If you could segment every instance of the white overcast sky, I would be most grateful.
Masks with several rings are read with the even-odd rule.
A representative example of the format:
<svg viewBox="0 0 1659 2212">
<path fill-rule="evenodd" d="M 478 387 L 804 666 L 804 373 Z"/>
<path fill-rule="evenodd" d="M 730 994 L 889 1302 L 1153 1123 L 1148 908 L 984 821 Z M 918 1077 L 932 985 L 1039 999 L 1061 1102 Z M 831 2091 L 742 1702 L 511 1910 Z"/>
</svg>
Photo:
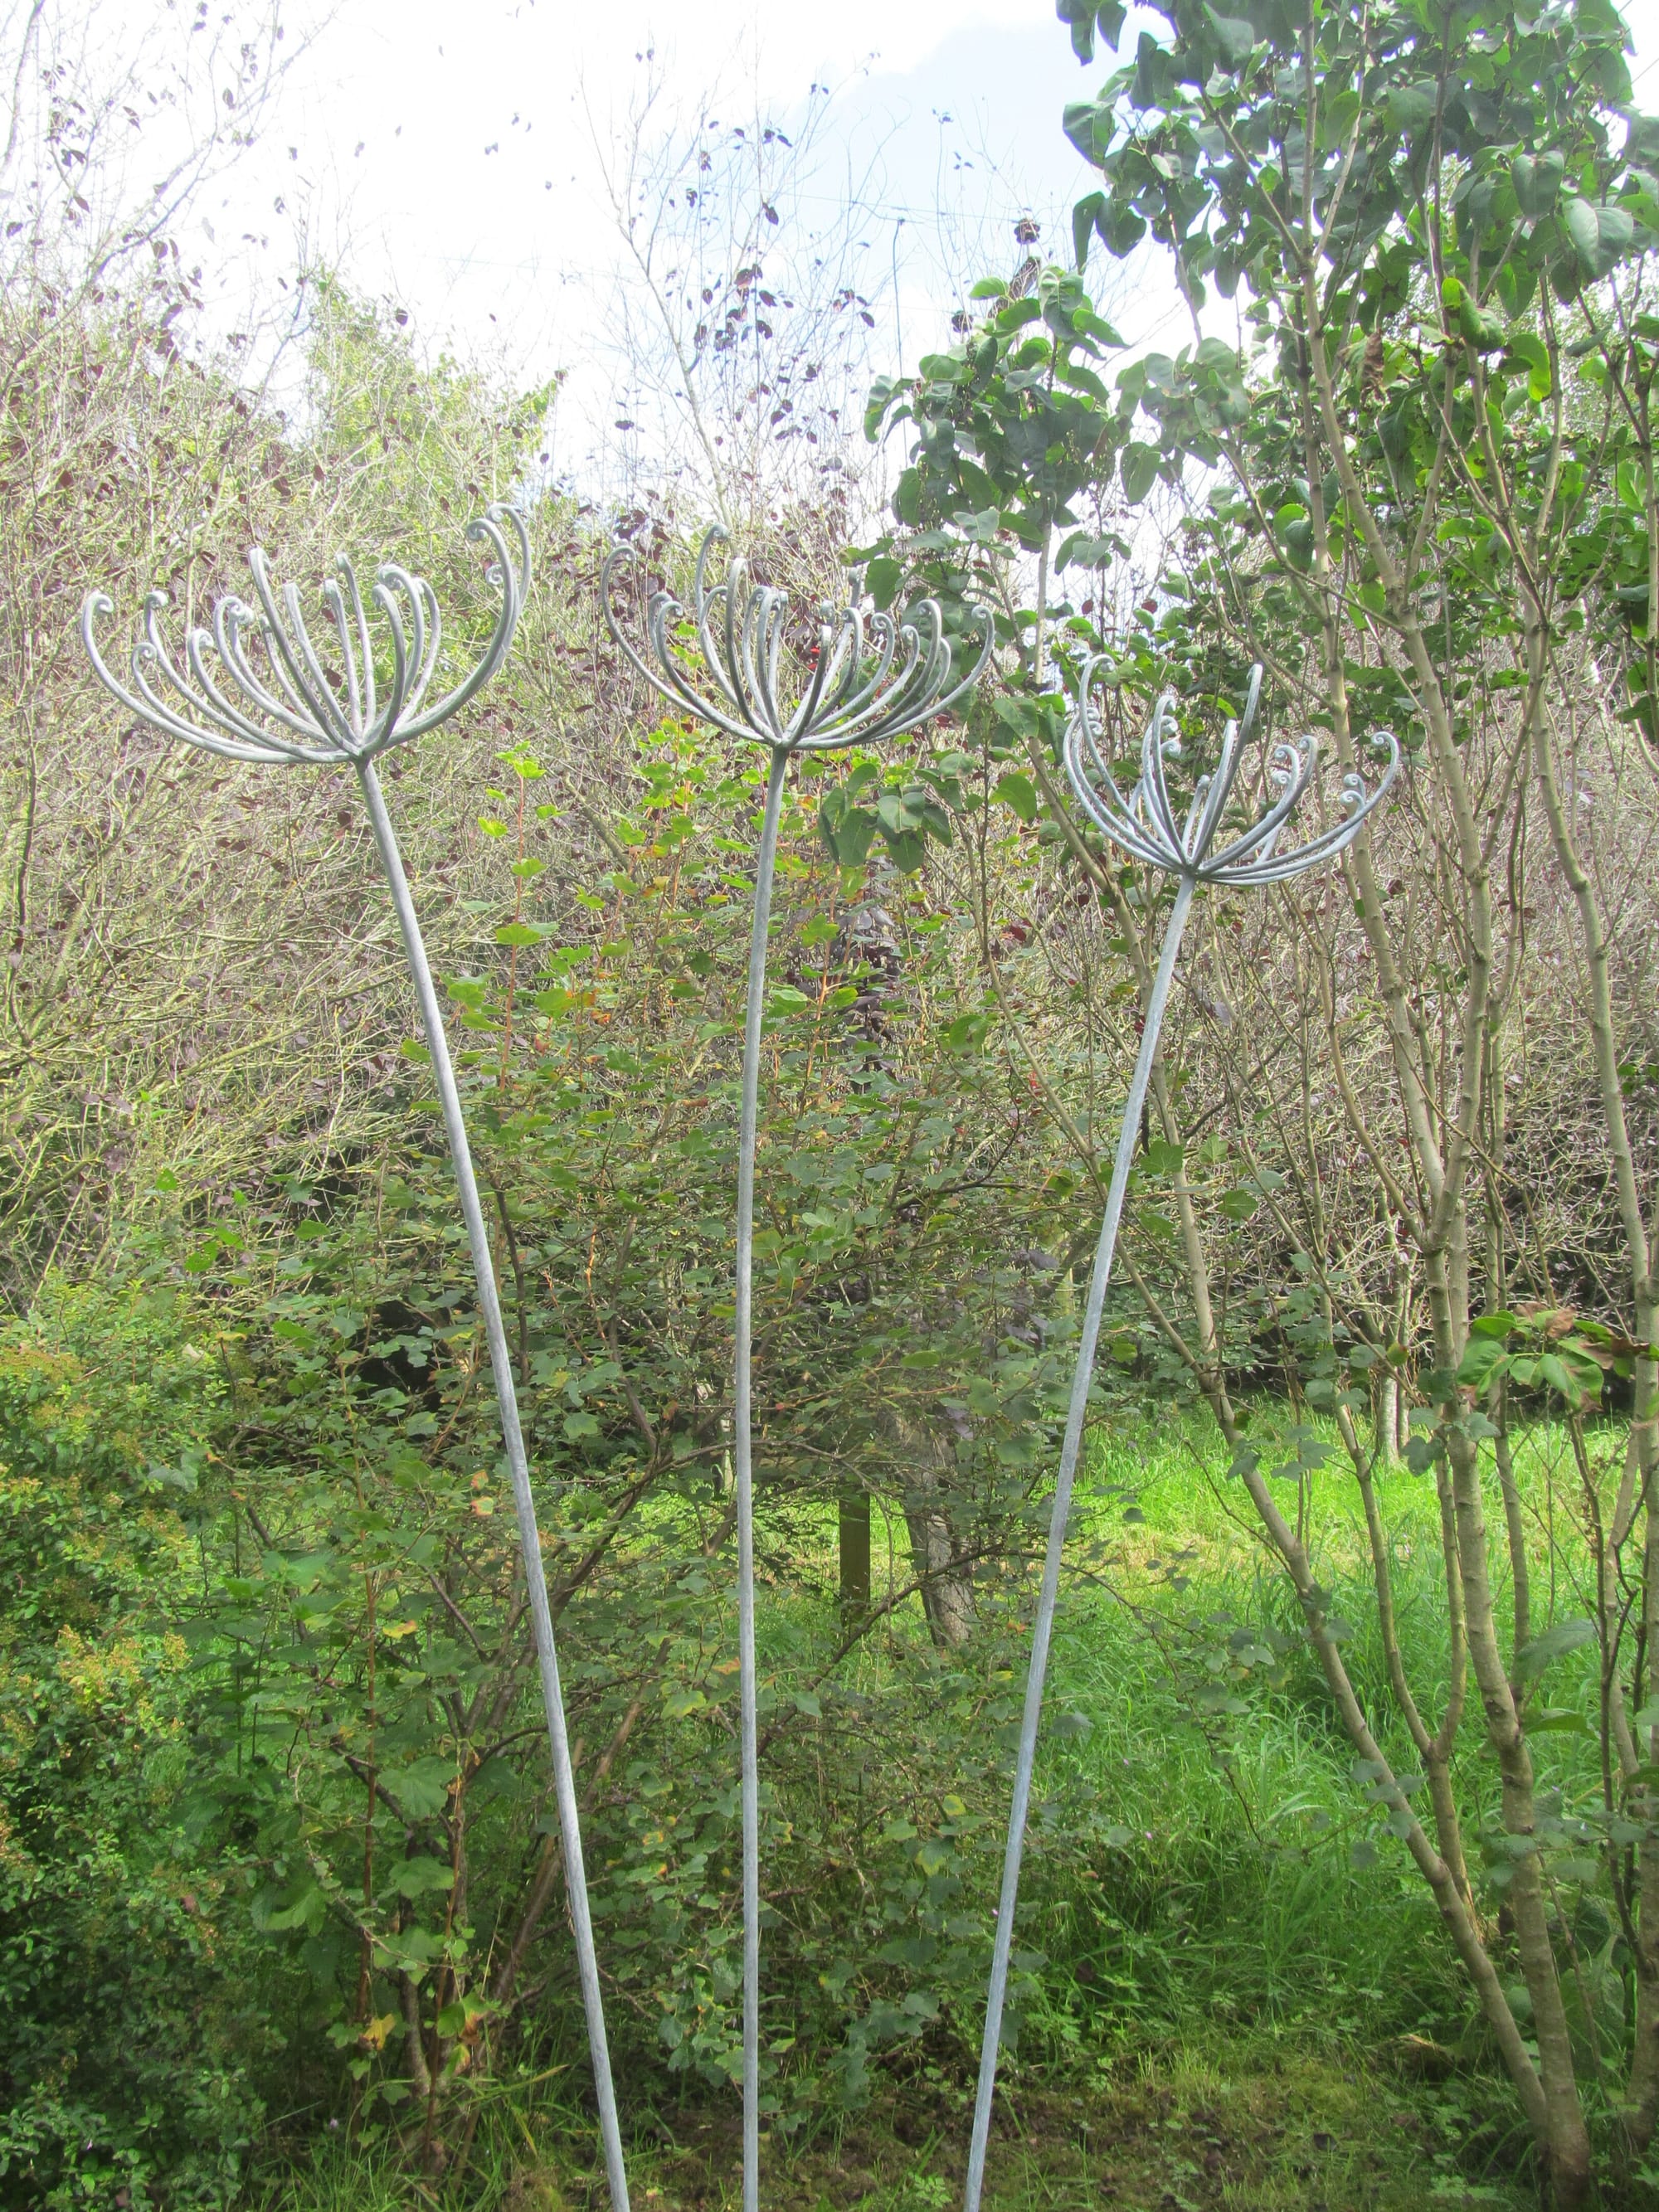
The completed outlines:
<svg viewBox="0 0 1659 2212">
<path fill-rule="evenodd" d="M 732 112 L 765 104 L 786 114 L 818 82 L 835 91 L 841 132 L 849 139 L 890 133 L 887 204 L 925 222 L 933 210 L 943 116 L 951 117 L 950 143 L 980 142 L 1036 197 L 1069 201 L 1087 173 L 1060 134 L 1060 107 L 1089 85 L 1047 0 L 844 0 L 831 7 L 756 7 L 753 0 L 699 0 L 677 8 L 626 0 L 343 0 L 288 95 L 304 160 L 343 217 L 351 252 L 427 302 L 454 295 L 456 314 L 469 315 L 495 288 L 520 295 L 589 262 L 604 246 L 602 204 L 589 123 L 622 125 L 652 52 L 690 104 L 717 90 Z"/>
<path fill-rule="evenodd" d="M 1065 252 L 1066 216 L 1091 176 L 1061 135 L 1063 105 L 1095 91 L 1110 61 L 1080 69 L 1049 0 L 837 0 L 825 7 L 712 0 L 340 0 L 290 75 L 258 155 L 210 198 L 219 250 L 247 228 L 268 231 L 274 258 L 292 252 L 295 210 L 304 208 L 311 246 L 360 289 L 407 306 L 427 345 L 491 356 L 526 379 L 569 371 L 562 458 L 579 467 L 581 422 L 612 411 L 590 388 L 600 351 L 592 341 L 618 251 L 592 142 L 623 124 L 653 56 L 688 109 L 714 90 L 728 115 L 796 112 L 815 82 L 835 93 L 826 141 L 878 179 L 872 246 L 899 276 L 872 365 L 883 368 L 944 338 L 963 254 L 1006 272 L 1019 257 L 1008 226 L 1024 206 L 1044 219 L 1048 252 Z M 1102 270 L 1109 307 L 1131 347 L 1181 335 L 1182 318 L 1161 274 Z M 1639 101 L 1659 106 L 1659 0 L 1632 0 Z M 963 218 L 981 207 L 989 219 L 981 237 L 965 239 Z M 1143 15 L 1132 15 L 1125 44 L 1131 49 Z M 941 240 L 939 209 L 957 217 Z"/>
<path fill-rule="evenodd" d="M 819 140 L 825 199 L 849 166 L 874 181 L 869 259 L 886 293 L 870 365 L 879 370 L 945 340 L 962 279 L 1018 265 L 1012 218 L 1027 209 L 1043 220 L 1047 252 L 1065 253 L 1072 201 L 1090 187 L 1090 173 L 1062 137 L 1063 105 L 1095 89 L 1105 68 L 1079 69 L 1048 0 L 840 0 L 833 7 L 756 7 L 753 0 L 700 0 L 674 8 L 650 0 L 341 0 L 288 79 L 257 155 L 211 191 L 198 221 L 212 228 L 204 258 L 227 276 L 227 247 L 249 228 L 270 235 L 268 269 L 290 265 L 296 215 L 303 210 L 308 247 L 361 290 L 406 306 L 426 344 L 493 358 L 527 381 L 562 369 L 569 380 L 558 409 L 558 460 L 578 473 L 612 414 L 598 330 L 619 252 L 593 142 L 621 130 L 653 64 L 689 112 L 715 93 L 714 112 L 733 121 L 763 109 L 787 124 L 817 84 L 831 88 L 830 116 Z M 1172 295 L 1161 294 L 1127 317 L 1131 339 L 1171 316 Z"/>
</svg>

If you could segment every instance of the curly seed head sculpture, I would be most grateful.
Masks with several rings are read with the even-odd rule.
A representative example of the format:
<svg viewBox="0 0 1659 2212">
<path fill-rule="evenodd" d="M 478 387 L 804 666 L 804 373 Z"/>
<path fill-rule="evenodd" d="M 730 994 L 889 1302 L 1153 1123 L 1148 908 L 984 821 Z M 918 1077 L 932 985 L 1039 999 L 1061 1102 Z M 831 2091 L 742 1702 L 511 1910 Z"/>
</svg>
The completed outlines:
<svg viewBox="0 0 1659 2212">
<path fill-rule="evenodd" d="M 190 628 L 179 657 L 161 633 L 166 593 L 150 592 L 131 659 L 131 686 L 117 678 L 100 651 L 94 624 L 114 608 L 105 592 L 91 592 L 82 606 L 81 634 L 95 673 L 112 695 L 136 718 L 194 749 L 237 762 L 270 765 L 350 765 L 358 779 L 404 943 L 447 1135 L 492 1367 L 538 1667 L 605 2166 L 614 2212 L 629 2212 L 627 2179 L 603 2010 L 603 1996 L 583 1869 L 580 1822 L 532 1490 L 488 1231 L 477 1188 L 461 1101 L 446 1041 L 444 1011 L 429 967 L 413 897 L 374 764 L 379 755 L 408 744 L 455 714 L 497 672 L 508 651 L 530 588 L 530 539 L 522 515 L 498 505 L 467 527 L 468 540 L 488 543 L 495 555 L 487 579 L 501 595 L 492 636 L 471 670 L 434 705 L 423 704 L 441 655 L 441 621 L 436 595 L 425 580 L 392 562 L 379 568 L 369 599 L 382 617 L 392 678 L 384 700 L 377 686 L 374 631 L 353 564 L 343 556 L 320 592 L 343 672 L 331 676 L 307 627 L 296 585 L 274 588 L 263 551 L 249 553 L 257 606 L 231 594 L 217 601 L 210 629 Z"/>
<path fill-rule="evenodd" d="M 354 563 L 341 556 L 320 593 L 344 673 L 331 680 L 310 632 L 295 582 L 275 587 L 262 549 L 248 554 L 257 606 L 233 593 L 216 603 L 210 629 L 198 626 L 186 632 L 181 655 L 170 647 L 161 629 L 167 594 L 157 590 L 145 597 L 143 630 L 131 652 L 131 688 L 117 678 L 99 649 L 94 624 L 115 610 L 107 594 L 94 590 L 83 602 L 80 625 L 85 648 L 103 685 L 135 716 L 186 744 L 229 759 L 264 764 L 360 764 L 417 738 L 454 714 L 492 678 L 507 655 L 529 590 L 530 549 L 525 519 L 512 507 L 495 505 L 467 527 L 468 540 L 488 543 L 495 556 L 487 574 L 501 599 L 492 636 L 478 661 L 450 692 L 422 711 L 442 646 L 439 601 L 428 583 L 393 562 L 380 565 L 368 597 L 383 620 L 392 658 L 390 690 L 382 700 L 376 682 L 374 634 Z M 261 650 L 263 672 L 249 648 Z"/>
<path fill-rule="evenodd" d="M 771 899 L 784 782 L 790 760 L 893 739 L 919 726 L 970 692 L 988 663 L 995 633 L 988 612 L 973 610 L 981 636 L 969 671 L 953 682 L 954 659 L 937 602 L 924 599 L 904 617 L 863 611 L 855 594 L 840 611 L 823 605 L 794 620 L 785 592 L 751 582 L 745 562 L 732 557 L 721 582 L 709 583 L 710 563 L 727 534 L 717 526 L 706 534 L 696 562 L 689 608 L 666 590 L 651 596 L 644 620 L 650 659 L 629 641 L 612 605 L 617 577 L 639 556 L 625 543 L 614 549 L 601 571 L 601 599 L 609 634 L 636 673 L 675 706 L 737 740 L 763 745 L 770 757 L 756 865 L 742 1076 L 736 1224 L 732 1440 L 738 1550 L 738 1621 L 744 1942 L 743 1948 L 743 2212 L 759 2212 L 761 1891 L 750 1395 L 753 1218 L 762 1015 Z"/>
<path fill-rule="evenodd" d="M 1099 658 L 1091 656 L 1081 667 L 1076 708 L 1067 723 L 1065 755 L 1068 779 L 1079 804 L 1101 833 L 1136 860 L 1194 882 L 1241 888 L 1283 881 L 1337 855 L 1352 843 L 1389 791 L 1399 771 L 1401 750 L 1392 732 L 1377 732 L 1371 744 L 1389 755 L 1379 781 L 1369 793 L 1358 771 L 1346 772 L 1341 783 L 1342 818 L 1281 855 L 1279 842 L 1314 778 L 1319 749 L 1313 735 L 1273 743 L 1265 772 L 1276 790 L 1264 812 L 1216 846 L 1257 719 L 1262 672 L 1259 665 L 1251 671 L 1243 717 L 1226 722 L 1215 767 L 1198 778 L 1184 818 L 1180 818 L 1170 789 L 1165 762 L 1181 755 L 1179 737 L 1165 735 L 1166 721 L 1176 709 L 1173 694 L 1161 696 L 1142 739 L 1140 775 L 1125 798 L 1102 751 L 1100 728 L 1091 698 Z"/>
<path fill-rule="evenodd" d="M 721 581 L 710 585 L 708 574 L 715 547 L 730 540 L 719 526 L 708 530 L 698 553 L 689 608 L 667 591 L 656 592 L 648 603 L 645 625 L 654 666 L 635 648 L 617 618 L 612 600 L 617 575 L 640 557 L 626 543 L 613 549 L 601 573 L 601 599 L 609 634 L 638 674 L 674 704 L 729 735 L 788 755 L 826 752 L 896 738 L 943 711 L 974 688 L 989 659 L 994 632 L 988 614 L 975 608 L 981 635 L 972 670 L 952 684 L 953 655 L 937 602 L 924 599 L 905 619 L 878 611 L 867 615 L 855 597 L 838 611 L 821 604 L 812 614 L 815 641 L 804 657 L 810 672 L 793 699 L 786 694 L 784 658 L 792 614 L 787 593 L 770 586 L 752 585 L 744 559 L 733 556 Z M 688 627 L 714 690 L 700 688 L 685 648 Z"/>
<path fill-rule="evenodd" d="M 1139 777 L 1125 797 L 1104 756 L 1092 697 L 1100 658 L 1084 660 L 1064 744 L 1067 776 L 1079 805 L 1102 834 L 1132 858 L 1177 879 L 1157 969 L 1147 991 L 1139 1044 L 1120 1125 L 1119 1139 L 1084 1313 L 1031 1638 L 988 1988 L 963 2204 L 965 2212 L 981 2212 L 1019 1881 L 1051 1635 L 1058 1604 L 1062 1552 L 1105 1296 L 1182 934 L 1200 884 L 1243 889 L 1284 881 L 1336 856 L 1353 842 L 1389 792 L 1400 769 L 1400 747 L 1390 732 L 1372 740 L 1389 757 L 1376 787 L 1369 793 L 1357 770 L 1341 778 L 1342 817 L 1284 854 L 1279 842 L 1315 777 L 1318 750 L 1313 736 L 1273 744 L 1264 766 L 1273 796 L 1255 818 L 1227 819 L 1259 708 L 1262 669 L 1251 670 L 1243 717 L 1226 722 L 1215 765 L 1197 778 L 1182 816 L 1170 791 L 1165 762 L 1180 757 L 1179 738 L 1164 733 L 1176 703 L 1170 694 L 1159 699 L 1142 739 Z"/>
</svg>

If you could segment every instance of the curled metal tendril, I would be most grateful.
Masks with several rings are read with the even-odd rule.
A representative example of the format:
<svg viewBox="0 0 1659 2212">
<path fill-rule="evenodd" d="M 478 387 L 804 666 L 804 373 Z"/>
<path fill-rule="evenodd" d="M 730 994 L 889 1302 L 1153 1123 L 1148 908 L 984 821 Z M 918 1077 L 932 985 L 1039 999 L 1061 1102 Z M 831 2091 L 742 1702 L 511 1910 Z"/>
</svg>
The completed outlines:
<svg viewBox="0 0 1659 2212">
<path fill-rule="evenodd" d="M 970 692 L 988 662 L 994 636 L 988 614 L 975 609 L 981 636 L 970 671 L 952 683 L 953 655 L 937 602 L 924 599 L 904 617 L 863 609 L 855 598 L 838 611 L 822 605 L 813 614 L 815 637 L 805 684 L 790 697 L 784 683 L 792 604 L 784 591 L 751 583 L 746 562 L 733 556 L 721 581 L 709 583 L 714 549 L 730 540 L 717 526 L 707 533 L 697 556 L 689 606 L 665 590 L 652 594 L 644 621 L 652 660 L 637 650 L 617 617 L 613 600 L 618 575 L 640 559 L 633 546 L 619 544 L 605 562 L 600 600 L 610 635 L 638 674 L 682 709 L 736 738 L 760 742 L 787 754 L 830 751 L 898 737 Z M 712 685 L 700 687 L 687 646 L 691 642 Z"/>
<path fill-rule="evenodd" d="M 497 672 L 509 648 L 530 586 L 530 547 L 525 520 L 514 507 L 495 504 L 467 527 L 469 541 L 488 543 L 495 556 L 487 577 L 501 595 L 495 629 L 480 659 L 454 688 L 430 706 L 424 703 L 440 657 L 443 630 L 437 598 L 426 580 L 392 562 L 380 566 L 368 600 L 382 618 L 392 658 L 391 684 L 383 697 L 376 683 L 374 631 L 356 568 L 343 556 L 321 588 L 323 606 L 343 674 L 331 678 L 308 626 L 295 583 L 275 586 L 262 550 L 248 554 L 257 605 L 232 593 L 216 602 L 210 627 L 188 629 L 180 653 L 169 647 L 161 627 L 167 594 L 155 590 L 145 599 L 143 632 L 131 652 L 130 686 L 115 675 L 99 648 L 95 623 L 115 610 L 106 593 L 94 590 L 82 603 L 80 632 L 94 670 L 104 685 L 134 716 L 189 745 L 233 760 L 266 764 L 363 763 L 419 738 L 462 708 Z"/>
<path fill-rule="evenodd" d="M 1160 696 L 1142 741 L 1139 776 L 1125 797 L 1104 756 L 1092 697 L 1099 661 L 1092 656 L 1081 668 L 1076 707 L 1067 724 L 1065 755 L 1069 781 L 1080 805 L 1104 836 L 1136 860 L 1195 882 L 1238 887 L 1278 883 L 1337 855 L 1352 842 L 1395 781 L 1401 755 L 1392 732 L 1377 732 L 1371 744 L 1389 756 L 1378 781 L 1370 792 L 1358 770 L 1346 771 L 1341 781 L 1342 817 L 1285 853 L 1279 850 L 1280 840 L 1314 778 L 1319 749 L 1313 735 L 1273 742 L 1264 767 L 1275 794 L 1262 813 L 1217 845 L 1257 718 L 1262 671 L 1252 670 L 1243 717 L 1226 722 L 1216 764 L 1199 778 L 1183 817 L 1179 815 L 1170 789 L 1165 762 L 1180 755 L 1180 740 L 1164 732 L 1176 706 L 1172 694 Z"/>
</svg>

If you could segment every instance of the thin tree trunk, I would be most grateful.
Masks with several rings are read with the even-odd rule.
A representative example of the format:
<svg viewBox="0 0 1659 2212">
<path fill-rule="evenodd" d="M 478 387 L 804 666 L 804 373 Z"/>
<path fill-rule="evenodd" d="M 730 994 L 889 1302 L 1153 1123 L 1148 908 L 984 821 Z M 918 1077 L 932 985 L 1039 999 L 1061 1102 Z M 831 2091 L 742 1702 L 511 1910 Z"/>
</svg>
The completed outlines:
<svg viewBox="0 0 1659 2212">
<path fill-rule="evenodd" d="M 916 1571 L 922 1582 L 922 1602 L 933 1642 L 941 1649 L 957 1649 L 969 1641 L 977 1622 L 972 1571 L 955 1512 L 957 1468 L 954 1435 L 926 1426 L 911 1416 L 900 1414 L 891 1419 L 891 1434 L 902 1462 L 903 1506 Z"/>
<path fill-rule="evenodd" d="M 838 1502 L 839 1602 L 843 1623 L 849 1626 L 869 1613 L 872 1593 L 872 1508 L 868 1492 L 850 1487 L 842 1492 Z"/>
<path fill-rule="evenodd" d="M 1398 1377 L 1390 1368 L 1384 1367 L 1379 1382 L 1374 1443 L 1378 1471 L 1389 1470 L 1397 1462 L 1400 1417 L 1400 1395 Z"/>
</svg>

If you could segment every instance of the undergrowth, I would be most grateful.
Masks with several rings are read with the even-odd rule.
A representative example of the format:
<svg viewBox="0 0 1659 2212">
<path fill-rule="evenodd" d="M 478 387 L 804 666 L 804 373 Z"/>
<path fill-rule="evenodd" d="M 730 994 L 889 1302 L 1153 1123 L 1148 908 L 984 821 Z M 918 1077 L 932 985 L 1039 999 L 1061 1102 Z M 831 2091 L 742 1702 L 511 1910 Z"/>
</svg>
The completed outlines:
<svg viewBox="0 0 1659 2212">
<path fill-rule="evenodd" d="M 1201 1423 L 1175 1421 L 1098 1440 L 1055 1643 L 1022 1908 L 1023 2006 L 1005 2066 L 1006 2111 L 996 2162 L 1004 2205 L 1084 2203 L 1389 2206 L 1432 2193 L 1451 2203 L 1527 2201 L 1527 2148 L 1475 2010 L 1404 1848 L 1382 1830 L 1267 1563 Z M 978 1989 L 954 1992 L 922 2033 L 888 2051 L 866 2107 L 823 2111 L 769 2140 L 776 2203 L 890 2212 L 950 2199 L 966 2133 Z M 574 2016 L 535 2029 L 537 2089 L 505 2100 L 480 2130 L 458 2203 L 585 2201 L 590 2145 L 580 2114 L 583 2072 Z M 641 2200 L 658 2211 L 724 2204 L 736 2184 L 735 2100 L 659 2079 L 631 2084 Z M 781 1681 L 806 1668 L 836 1632 L 831 1535 L 767 1594 L 762 1664 Z M 1435 1689 L 1437 1553 L 1432 1486 L 1402 1469 L 1385 1484 L 1400 1603 L 1420 1614 L 1413 1650 Z M 1318 1475 L 1322 1525 L 1336 1532 L 1320 1570 L 1343 1596 L 1361 1684 L 1378 1668 L 1359 1525 L 1343 1512 L 1337 1475 Z M 404 2203 L 407 2184 L 337 2136 L 319 2166 L 271 2185 L 285 2207 Z M 918 1607 L 900 1607 L 848 1668 L 847 1690 L 873 1698 L 890 1675 L 927 1661 L 926 1627 Z M 955 1824 L 964 1908 L 993 1895 L 1002 1827 L 997 1817 Z M 1523 1453 L 1522 1477 L 1541 1486 L 1561 1441 L 1540 1427 Z M 987 1743 L 1006 1757 L 1012 1698 L 988 1705 Z M 1569 1659 L 1551 1689 L 1557 1700 L 1590 1695 L 1589 1678 Z M 1491 1787 L 1474 1750 L 1457 1778 L 1472 1802 Z M 959 1747 L 964 1795 L 986 1746 Z M 1552 1739 L 1565 1770 L 1583 1758 L 1578 1738 Z M 1007 1637 L 1006 1688 L 1018 1689 L 1019 1637 Z M 783 2022 L 790 1993 L 773 1988 L 768 2018 Z"/>
</svg>

